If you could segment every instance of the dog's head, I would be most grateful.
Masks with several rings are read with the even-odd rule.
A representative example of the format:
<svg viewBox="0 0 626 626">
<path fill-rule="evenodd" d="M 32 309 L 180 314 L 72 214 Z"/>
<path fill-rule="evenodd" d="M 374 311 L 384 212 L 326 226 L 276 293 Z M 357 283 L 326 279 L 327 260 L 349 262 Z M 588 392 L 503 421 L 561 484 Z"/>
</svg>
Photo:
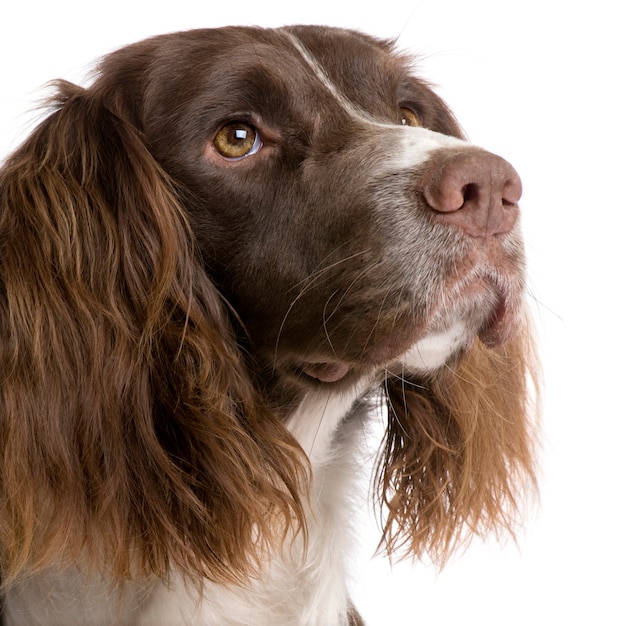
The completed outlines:
<svg viewBox="0 0 626 626">
<path fill-rule="evenodd" d="M 527 349 L 522 307 L 523 253 L 518 222 L 519 178 L 508 162 L 467 144 L 449 110 L 391 45 L 354 32 L 312 27 L 274 29 L 230 28 L 167 35 L 129 46 L 105 58 L 89 90 L 62 84 L 55 111 L 8 161 L 1 178 L 0 304 L 3 380 L 3 498 L 11 500 L 4 523 L 4 558 L 11 572 L 68 552 L 60 528 L 79 537 L 78 547 L 115 556 L 112 569 L 118 577 L 138 565 L 161 574 L 170 562 L 221 580 L 249 572 L 260 542 L 284 533 L 294 519 L 302 521 L 299 497 L 304 479 L 300 452 L 280 422 L 289 406 L 313 387 L 341 391 L 365 377 L 384 382 L 390 410 L 389 436 L 379 471 L 380 490 L 391 512 L 385 532 L 390 547 L 406 540 L 414 552 L 446 553 L 465 524 L 477 532 L 505 522 L 519 476 L 532 471 L 526 403 Z M 35 496 L 43 498 L 45 513 L 36 515 Z"/>
</svg>

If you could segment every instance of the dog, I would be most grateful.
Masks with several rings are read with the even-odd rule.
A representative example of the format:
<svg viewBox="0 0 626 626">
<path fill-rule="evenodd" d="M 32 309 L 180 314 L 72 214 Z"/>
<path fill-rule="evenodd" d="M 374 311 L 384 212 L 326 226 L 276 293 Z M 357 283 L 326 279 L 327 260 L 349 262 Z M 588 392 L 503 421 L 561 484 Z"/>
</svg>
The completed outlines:
<svg viewBox="0 0 626 626">
<path fill-rule="evenodd" d="M 473 535 L 515 531 L 525 494 L 535 483 L 533 383 L 537 369 L 525 301 L 524 251 L 519 222 L 520 178 L 508 161 L 468 143 L 449 109 L 426 83 L 413 75 L 411 59 L 389 42 L 344 29 L 295 25 L 276 29 L 232 27 L 167 34 L 125 47 L 103 58 L 88 88 L 59 81 L 46 118 L 5 162 L 0 173 L 0 403 L 1 567 L 5 624 L 267 625 L 362 625 L 346 589 L 359 463 L 373 414 L 386 415 L 386 429 L 373 475 L 374 496 L 381 511 L 381 552 L 428 558 L 441 564 Z"/>
</svg>

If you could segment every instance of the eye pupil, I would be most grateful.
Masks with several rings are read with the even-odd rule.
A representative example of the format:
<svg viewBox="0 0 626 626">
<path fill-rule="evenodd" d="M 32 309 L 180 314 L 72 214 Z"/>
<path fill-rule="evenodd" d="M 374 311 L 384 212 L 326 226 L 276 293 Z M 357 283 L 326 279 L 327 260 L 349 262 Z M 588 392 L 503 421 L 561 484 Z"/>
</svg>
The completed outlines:
<svg viewBox="0 0 626 626">
<path fill-rule="evenodd" d="M 227 159 L 237 160 L 256 153 L 261 148 L 262 144 L 258 132 L 252 125 L 242 122 L 231 122 L 220 128 L 213 141 L 215 148 L 220 155 Z"/>
</svg>

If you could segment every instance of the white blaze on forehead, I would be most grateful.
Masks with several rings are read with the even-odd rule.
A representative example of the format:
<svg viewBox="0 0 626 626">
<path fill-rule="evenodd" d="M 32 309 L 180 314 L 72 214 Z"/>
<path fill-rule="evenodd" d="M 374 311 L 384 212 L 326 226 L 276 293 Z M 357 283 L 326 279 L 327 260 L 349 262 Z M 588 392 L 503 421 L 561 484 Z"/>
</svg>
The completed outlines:
<svg viewBox="0 0 626 626">
<path fill-rule="evenodd" d="M 289 32 L 285 33 L 302 58 L 307 64 L 325 88 L 351 117 L 374 124 L 374 120 L 364 111 L 358 107 L 343 95 L 327 74 L 323 67 L 319 63 L 311 54 L 297 37 Z"/>
<path fill-rule="evenodd" d="M 440 148 L 449 147 L 470 146 L 466 141 L 421 127 L 413 127 L 397 124 L 381 122 L 347 98 L 333 82 L 324 69 L 297 37 L 291 33 L 285 32 L 287 36 L 302 58 L 328 92 L 344 110 L 347 114 L 361 123 L 371 126 L 373 130 L 393 131 L 393 135 L 387 135 L 390 145 L 393 141 L 393 157 L 385 163 L 384 170 L 402 169 L 414 167 L 425 161 L 432 152 Z"/>
<path fill-rule="evenodd" d="M 425 162 L 433 152 L 442 148 L 452 147 L 470 147 L 469 143 L 460 139 L 420 127 L 410 127 L 389 125 L 388 127 L 394 129 L 398 134 L 394 139 L 398 144 L 391 156 L 383 165 L 384 170 L 399 170 L 411 168 Z"/>
</svg>

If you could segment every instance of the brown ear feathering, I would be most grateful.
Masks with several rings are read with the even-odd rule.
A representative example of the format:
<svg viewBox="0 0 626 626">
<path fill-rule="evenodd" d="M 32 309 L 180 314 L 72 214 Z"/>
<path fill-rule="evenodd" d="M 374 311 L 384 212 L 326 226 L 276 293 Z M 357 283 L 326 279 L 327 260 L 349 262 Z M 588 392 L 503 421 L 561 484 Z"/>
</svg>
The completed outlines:
<svg viewBox="0 0 626 626">
<path fill-rule="evenodd" d="M 190 576 L 222 581 L 248 579 L 266 550 L 303 521 L 300 500 L 307 469 L 296 443 L 264 405 L 245 366 L 221 299 L 196 256 L 193 237 L 171 182 L 147 151 L 143 139 L 115 101 L 61 82 L 53 113 L 9 159 L 0 173 L 0 499 L 0 553 L 4 585 L 48 566 L 81 562 L 107 571 L 115 581 L 135 576 L 165 576 L 173 567 Z"/>
<path fill-rule="evenodd" d="M 538 368 L 531 334 L 526 328 L 504 346 L 488 348 L 478 340 L 455 363 L 425 378 L 398 377 L 388 379 L 386 386 L 386 399 L 389 417 L 376 477 L 376 486 L 386 518 L 380 548 L 391 554 L 397 552 L 420 557 L 427 555 L 441 566 L 473 536 L 499 535 L 504 529 L 514 536 L 523 517 L 522 501 L 536 490 L 535 464 L 536 430 L 528 415 L 536 415 L 539 391 Z"/>
</svg>

